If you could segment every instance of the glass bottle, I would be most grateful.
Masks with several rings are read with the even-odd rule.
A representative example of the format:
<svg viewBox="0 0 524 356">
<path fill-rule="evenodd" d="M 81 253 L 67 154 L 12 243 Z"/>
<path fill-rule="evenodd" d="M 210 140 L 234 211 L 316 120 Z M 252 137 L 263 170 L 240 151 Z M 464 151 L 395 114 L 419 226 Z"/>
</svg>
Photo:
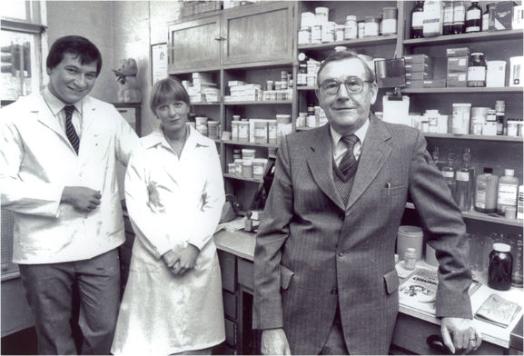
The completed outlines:
<svg viewBox="0 0 524 356">
<path fill-rule="evenodd" d="M 415 7 L 413 9 L 411 13 L 411 25 L 410 38 L 423 38 L 423 24 L 424 10 L 423 1 L 416 1 Z"/>
<path fill-rule="evenodd" d="M 497 194 L 498 176 L 493 174 L 493 169 L 489 167 L 485 167 L 483 170 L 483 174 L 479 174 L 476 179 L 475 198 L 475 210 L 485 213 L 492 213 L 496 212 Z"/>
<path fill-rule="evenodd" d="M 469 148 L 466 148 L 463 157 L 463 164 L 461 168 L 456 172 L 456 178 L 455 199 L 460 210 L 463 211 L 468 211 L 471 209 L 472 197 L 472 184 L 474 175 L 474 171 L 471 167 L 471 153 Z"/>
<path fill-rule="evenodd" d="M 497 199 L 497 212 L 502 215 L 506 215 L 506 209 L 514 209 L 516 213 L 517 201 L 517 197 L 519 181 L 517 177 L 514 177 L 514 169 L 504 169 L 504 176 L 500 177 L 498 186 Z M 515 216 L 511 217 L 515 219 Z"/>
<path fill-rule="evenodd" d="M 465 32 L 465 19 L 466 11 L 464 3 L 464 1 L 456 1 L 453 5 L 453 34 L 461 34 Z"/>
<path fill-rule="evenodd" d="M 444 9 L 443 28 L 443 35 L 448 35 L 453 34 L 453 20 L 454 6 L 452 1 L 446 1 L 444 5 Z"/>
<path fill-rule="evenodd" d="M 507 125 L 505 117 L 505 101 L 503 100 L 497 100 L 496 102 L 495 109 L 496 113 L 497 129 L 497 135 L 506 135 L 507 133 Z"/>
<path fill-rule="evenodd" d="M 455 194 L 455 188 L 456 184 L 455 177 L 455 170 L 454 166 L 455 156 L 451 151 L 448 155 L 448 159 L 447 164 L 446 164 L 442 167 L 441 172 L 447 185 L 449 188 L 452 195 L 453 197 Z"/>
<path fill-rule="evenodd" d="M 484 53 L 480 52 L 471 53 L 469 60 L 467 72 L 467 87 L 486 87 L 486 77 L 487 67 L 484 55 Z"/>
<path fill-rule="evenodd" d="M 488 282 L 488 286 L 493 289 L 500 290 L 507 290 L 511 288 L 513 259 L 511 253 L 511 246 L 504 243 L 493 243 L 493 249 L 489 256 Z"/>
<path fill-rule="evenodd" d="M 439 147 L 435 145 L 432 152 L 432 158 L 435 164 L 440 171 L 443 163 L 440 161 L 440 158 Z"/>
<path fill-rule="evenodd" d="M 482 23 L 482 10 L 478 5 L 478 1 L 473 1 L 471 5 L 467 9 L 466 14 L 465 33 L 473 32 L 480 32 Z"/>
<path fill-rule="evenodd" d="M 494 29 L 494 19 L 495 13 L 494 15 L 496 3 L 490 3 L 486 5 L 486 9 L 482 16 L 482 31 L 489 31 Z"/>
</svg>

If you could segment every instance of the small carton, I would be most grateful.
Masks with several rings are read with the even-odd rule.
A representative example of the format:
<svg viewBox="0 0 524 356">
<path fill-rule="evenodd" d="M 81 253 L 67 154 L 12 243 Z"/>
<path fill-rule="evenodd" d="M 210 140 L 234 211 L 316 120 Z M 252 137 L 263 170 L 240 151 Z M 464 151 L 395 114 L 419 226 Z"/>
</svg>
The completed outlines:
<svg viewBox="0 0 524 356">
<path fill-rule="evenodd" d="M 471 50 L 467 47 L 459 47 L 457 48 L 448 48 L 446 49 L 446 53 L 447 57 L 467 56 L 468 58 Z"/>
<path fill-rule="evenodd" d="M 457 72 L 462 72 L 467 71 L 468 67 L 468 57 L 466 56 L 458 56 L 456 57 L 448 57 L 447 60 L 447 71 L 448 73 Z"/>
<path fill-rule="evenodd" d="M 449 87 L 466 87 L 467 85 L 467 73 L 462 73 L 456 72 L 458 73 L 448 73 L 447 75 L 446 86 Z"/>
<path fill-rule="evenodd" d="M 431 59 L 428 55 L 424 54 L 410 54 L 412 55 L 408 55 L 404 56 L 404 60 L 406 64 L 421 63 L 431 64 Z"/>
<path fill-rule="evenodd" d="M 507 30 L 512 29 L 513 12 L 515 4 L 513 1 L 500 1 L 496 3 L 495 10 L 495 18 L 494 20 L 495 30 Z"/>
<path fill-rule="evenodd" d="M 430 71 L 430 67 L 429 64 L 425 63 L 407 63 L 406 62 L 405 67 L 406 72 L 428 72 Z"/>
<path fill-rule="evenodd" d="M 407 72 L 405 73 L 406 77 L 406 80 L 420 80 L 431 79 L 432 77 L 432 73 L 426 72 Z"/>
</svg>

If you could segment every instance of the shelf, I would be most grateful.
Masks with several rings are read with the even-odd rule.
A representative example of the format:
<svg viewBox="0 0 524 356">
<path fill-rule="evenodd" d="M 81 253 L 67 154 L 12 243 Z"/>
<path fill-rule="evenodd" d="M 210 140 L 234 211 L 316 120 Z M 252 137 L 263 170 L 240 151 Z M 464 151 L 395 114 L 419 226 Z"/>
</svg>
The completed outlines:
<svg viewBox="0 0 524 356">
<path fill-rule="evenodd" d="M 396 43 L 397 39 L 397 35 L 392 35 L 388 36 L 381 36 L 366 38 L 351 40 L 334 42 L 317 44 L 302 44 L 298 45 L 298 50 L 318 50 L 329 49 L 333 48 L 337 46 L 349 46 L 353 47 L 358 46 L 368 46 L 386 44 L 392 44 Z"/>
<path fill-rule="evenodd" d="M 197 102 L 193 103 L 193 102 L 189 104 L 192 106 L 218 106 L 222 103 L 220 102 Z"/>
<path fill-rule="evenodd" d="M 247 178 L 233 174 L 225 173 L 222 175 L 226 178 L 227 178 L 244 181 L 254 183 L 262 183 L 263 181 L 262 179 L 252 178 Z"/>
<path fill-rule="evenodd" d="M 499 216 L 491 215 L 478 212 L 474 211 L 469 211 L 467 212 L 462 212 L 463 218 L 473 220 L 489 222 L 503 225 L 521 227 L 523 226 L 523 220 L 513 219 L 509 219 Z M 405 206 L 407 210 L 408 209 L 414 210 L 416 209 L 413 203 L 408 202 Z"/>
<path fill-rule="evenodd" d="M 297 86 L 297 91 L 314 91 L 318 89 L 317 87 L 311 87 L 301 86 Z"/>
<path fill-rule="evenodd" d="M 218 67 L 199 67 L 184 69 L 173 70 L 169 71 L 168 75 L 180 75 L 189 74 L 197 72 L 219 72 L 221 68 L 222 67 L 216 66 Z"/>
<path fill-rule="evenodd" d="M 293 103 L 293 101 L 289 100 L 281 100 L 279 101 L 240 101 L 224 102 L 225 107 L 226 106 L 232 106 L 251 105 L 289 105 Z"/>
<path fill-rule="evenodd" d="M 435 138 L 457 139 L 474 140 L 486 141 L 509 142 L 514 142 L 523 143 L 523 137 L 501 136 L 503 135 L 497 136 L 492 136 L 472 135 L 450 134 L 446 134 L 430 133 L 424 132 L 424 137 Z"/>
<path fill-rule="evenodd" d="M 230 145 L 234 145 L 247 146 L 256 147 L 273 148 L 277 148 L 278 146 L 278 144 L 261 143 L 243 142 L 230 140 L 221 140 L 222 143 Z"/>
<path fill-rule="evenodd" d="M 470 93 L 474 94 L 479 93 L 510 93 L 523 94 L 523 87 L 448 87 L 444 88 L 401 88 L 402 93 L 409 94 L 431 94 L 440 93 L 444 94 L 449 93 Z"/>
<path fill-rule="evenodd" d="M 505 31 L 484 32 L 466 33 L 462 34 L 441 36 L 426 38 L 406 39 L 402 42 L 406 46 L 433 45 L 431 44 L 444 44 L 458 42 L 475 42 L 492 41 L 508 39 L 522 39 L 523 35 L 523 30 L 503 30 Z"/>
<path fill-rule="evenodd" d="M 226 64 L 223 66 L 224 70 L 245 70 L 261 68 L 261 67 L 266 68 L 275 68 L 287 66 L 292 66 L 294 62 L 287 60 L 283 60 L 285 61 L 280 61 L 260 62 L 256 63 L 238 64 Z"/>
</svg>

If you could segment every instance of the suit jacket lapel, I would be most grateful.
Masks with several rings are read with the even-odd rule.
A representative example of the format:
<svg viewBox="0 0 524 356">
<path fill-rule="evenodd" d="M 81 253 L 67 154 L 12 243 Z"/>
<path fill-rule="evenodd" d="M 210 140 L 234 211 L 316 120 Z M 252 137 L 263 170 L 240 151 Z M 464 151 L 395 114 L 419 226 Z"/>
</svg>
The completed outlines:
<svg viewBox="0 0 524 356">
<path fill-rule="evenodd" d="M 362 152 L 359 161 L 359 165 L 355 176 L 353 185 L 347 207 L 347 211 L 351 208 L 373 181 L 391 153 L 392 148 L 387 141 L 392 137 L 382 122 L 372 116 L 370 120 L 370 125 L 368 129 L 367 134 L 362 147 Z"/>
<path fill-rule="evenodd" d="M 322 128 L 316 130 L 316 136 L 310 145 L 310 154 L 308 155 L 307 162 L 314 180 L 320 188 L 341 210 L 345 210 L 344 204 L 341 198 L 337 192 L 334 184 L 332 162 L 333 161 L 331 137 L 329 131 L 329 125 L 325 124 Z"/>
</svg>

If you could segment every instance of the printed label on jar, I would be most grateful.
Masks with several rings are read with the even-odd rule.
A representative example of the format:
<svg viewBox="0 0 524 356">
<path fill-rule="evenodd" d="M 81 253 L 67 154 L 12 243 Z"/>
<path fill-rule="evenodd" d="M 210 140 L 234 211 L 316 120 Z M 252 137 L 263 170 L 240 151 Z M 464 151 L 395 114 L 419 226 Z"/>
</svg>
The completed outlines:
<svg viewBox="0 0 524 356">
<path fill-rule="evenodd" d="M 423 27 L 424 12 L 417 12 L 413 14 L 412 19 L 412 27 L 417 27 L 419 28 Z"/>
<path fill-rule="evenodd" d="M 442 176 L 445 178 L 454 178 L 454 172 L 452 171 L 442 171 Z"/>
<path fill-rule="evenodd" d="M 486 209 L 486 203 L 485 205 L 486 197 L 486 192 L 484 191 L 478 191 L 476 196 L 475 207 L 482 209 Z"/>
<path fill-rule="evenodd" d="M 457 172 L 456 176 L 456 180 L 459 181 L 465 182 L 469 182 L 469 173 L 467 172 Z"/>
<path fill-rule="evenodd" d="M 468 76 L 467 80 L 470 81 L 485 81 L 486 75 L 486 67 L 477 66 L 475 67 L 469 67 L 468 70 Z"/>
<path fill-rule="evenodd" d="M 517 197 L 517 186 L 515 185 L 509 184 L 499 183 L 498 196 L 498 204 L 509 205 L 515 205 Z"/>
</svg>

